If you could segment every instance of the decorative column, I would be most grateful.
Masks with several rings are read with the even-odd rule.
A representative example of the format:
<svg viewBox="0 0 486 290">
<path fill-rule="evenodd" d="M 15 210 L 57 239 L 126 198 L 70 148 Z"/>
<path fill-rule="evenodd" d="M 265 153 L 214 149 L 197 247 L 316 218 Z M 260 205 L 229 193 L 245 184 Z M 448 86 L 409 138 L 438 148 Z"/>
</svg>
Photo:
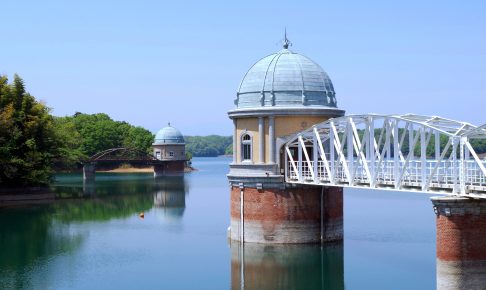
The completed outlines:
<svg viewBox="0 0 486 290">
<path fill-rule="evenodd" d="M 269 163 L 274 164 L 275 162 L 275 120 L 274 116 L 269 116 L 269 159 Z"/>
<path fill-rule="evenodd" d="M 437 218 L 436 217 L 437 253 L 437 289 L 484 289 L 486 282 L 486 200 L 449 196 L 451 197 L 433 197 L 431 198 Z"/>
<path fill-rule="evenodd" d="M 237 163 L 237 120 L 235 119 L 233 119 L 234 128 L 233 141 L 233 163 Z"/>
<path fill-rule="evenodd" d="M 264 119 L 263 117 L 259 117 L 258 120 L 259 139 L 259 162 L 260 164 L 265 163 L 265 159 L 264 154 L 265 150 L 264 143 L 265 134 L 264 133 Z"/>
</svg>

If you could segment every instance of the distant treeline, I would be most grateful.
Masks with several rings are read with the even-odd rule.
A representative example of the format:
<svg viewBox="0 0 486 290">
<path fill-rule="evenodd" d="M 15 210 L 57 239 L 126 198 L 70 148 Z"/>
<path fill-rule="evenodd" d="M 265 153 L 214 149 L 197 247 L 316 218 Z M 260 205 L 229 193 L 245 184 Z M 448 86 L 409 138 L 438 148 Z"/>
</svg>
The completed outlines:
<svg viewBox="0 0 486 290">
<path fill-rule="evenodd" d="M 469 141 L 477 154 L 482 154 L 486 153 L 486 139 L 473 139 Z M 400 147 L 403 154 L 407 155 L 410 151 L 409 135 L 409 131 L 404 132 L 404 128 L 399 128 L 399 139 L 401 139 L 403 134 L 405 133 L 405 138 L 403 138 L 403 143 Z M 426 148 L 426 156 L 429 158 L 433 158 L 435 155 L 435 135 L 432 135 Z M 440 135 L 439 143 L 440 145 L 440 153 L 442 153 L 445 148 L 448 141 L 448 137 L 444 135 Z M 413 156 L 420 156 L 421 152 L 420 141 L 419 139 L 417 143 L 413 149 Z M 393 137 L 390 137 L 390 150 L 392 156 L 393 154 Z M 375 129 L 375 138 L 378 139 L 380 135 L 380 129 Z M 358 130 L 358 134 L 362 140 L 364 134 L 364 130 Z M 450 156 L 452 150 L 452 146 L 449 146 L 446 156 Z M 383 150 L 385 139 L 383 139 L 380 148 L 380 152 Z M 457 155 L 460 155 L 459 149 L 457 149 Z M 417 135 L 417 132 L 413 133 Z M 354 154 L 356 155 L 356 151 Z"/>
<path fill-rule="evenodd" d="M 232 154 L 232 136 L 226 136 L 210 135 L 208 136 L 185 136 L 186 147 L 186 151 L 191 153 L 194 157 L 213 157 L 228 154 Z"/>
</svg>

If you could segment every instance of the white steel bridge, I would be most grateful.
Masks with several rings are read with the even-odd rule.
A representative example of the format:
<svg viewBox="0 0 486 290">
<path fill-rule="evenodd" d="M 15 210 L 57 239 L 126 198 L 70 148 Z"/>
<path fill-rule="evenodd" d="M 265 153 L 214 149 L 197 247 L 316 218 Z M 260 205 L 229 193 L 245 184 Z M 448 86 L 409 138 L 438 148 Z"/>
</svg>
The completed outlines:
<svg viewBox="0 0 486 290">
<path fill-rule="evenodd" d="M 329 186 L 400 190 L 401 191 L 421 191 L 427 193 L 457 195 L 479 198 L 486 198 L 486 160 L 481 160 L 474 148 L 475 140 L 486 139 L 486 124 L 479 127 L 466 123 L 434 116 L 430 117 L 410 114 L 402 115 L 387 115 L 368 114 L 364 115 L 351 115 L 332 119 L 314 126 L 291 137 L 285 144 L 285 178 L 287 183 L 309 184 Z"/>
</svg>

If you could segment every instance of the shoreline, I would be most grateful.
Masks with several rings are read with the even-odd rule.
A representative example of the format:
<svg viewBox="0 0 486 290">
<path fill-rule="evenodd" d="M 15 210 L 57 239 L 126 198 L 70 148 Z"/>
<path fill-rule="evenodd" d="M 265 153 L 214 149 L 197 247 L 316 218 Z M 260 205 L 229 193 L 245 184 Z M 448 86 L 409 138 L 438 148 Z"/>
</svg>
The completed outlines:
<svg viewBox="0 0 486 290">
<path fill-rule="evenodd" d="M 25 187 L 0 187 L 0 209 L 9 207 L 24 206 L 29 206 L 52 203 L 58 200 L 54 192 L 52 191 L 50 186 L 27 186 Z M 109 173 L 153 173 L 153 167 L 137 168 L 131 167 L 133 168 L 118 168 L 110 170 L 100 170 L 96 172 Z M 199 170 L 192 167 L 185 167 L 184 173 L 190 173 Z"/>
<path fill-rule="evenodd" d="M 109 173 L 153 173 L 153 167 L 148 167 L 140 168 L 131 167 L 127 168 L 117 168 L 109 170 L 96 170 L 96 172 Z M 190 173 L 195 171 L 199 171 L 195 168 L 191 167 L 185 167 L 184 169 L 184 173 Z"/>
<path fill-rule="evenodd" d="M 50 187 L 43 186 L 35 187 L 22 187 L 0 188 L 0 209 L 2 208 L 16 206 L 28 206 L 33 205 L 46 204 L 54 202 L 55 198 L 55 194 L 50 190 Z"/>
</svg>

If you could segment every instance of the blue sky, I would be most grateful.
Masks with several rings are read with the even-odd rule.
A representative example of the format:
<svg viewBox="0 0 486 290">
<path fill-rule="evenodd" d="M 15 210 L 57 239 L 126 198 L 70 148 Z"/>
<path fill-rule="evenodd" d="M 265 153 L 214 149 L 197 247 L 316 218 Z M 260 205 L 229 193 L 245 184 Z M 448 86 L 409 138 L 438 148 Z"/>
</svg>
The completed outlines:
<svg viewBox="0 0 486 290">
<path fill-rule="evenodd" d="M 47 103 L 55 115 L 71 115 L 77 111 L 89 113 L 105 112 L 117 120 L 125 120 L 155 132 L 169 121 L 187 135 L 232 134 L 232 123 L 225 113 L 232 108 L 238 84 L 249 67 L 260 58 L 279 50 L 285 26 L 293 45 L 290 49 L 309 57 L 321 65 L 331 78 L 337 93 L 338 106 L 350 113 L 412 113 L 441 116 L 469 122 L 478 125 L 486 122 L 486 0 L 454 1 L 250 1 L 50 1 L 1 1 L 0 74 L 11 77 L 17 72 L 25 81 L 29 92 Z"/>
</svg>

